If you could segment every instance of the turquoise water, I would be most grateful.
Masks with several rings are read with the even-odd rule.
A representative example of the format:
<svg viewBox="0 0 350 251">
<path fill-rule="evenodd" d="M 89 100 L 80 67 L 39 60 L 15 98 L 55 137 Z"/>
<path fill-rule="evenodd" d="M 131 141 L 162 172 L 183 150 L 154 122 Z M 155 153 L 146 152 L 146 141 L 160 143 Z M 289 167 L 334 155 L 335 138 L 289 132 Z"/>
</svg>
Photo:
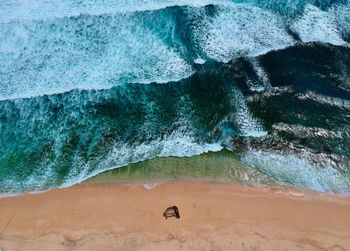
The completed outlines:
<svg viewBox="0 0 350 251">
<path fill-rule="evenodd" d="M 185 179 L 220 182 L 232 182 L 244 185 L 256 186 L 267 185 L 284 185 L 288 184 L 275 179 L 252 167 L 246 165 L 240 161 L 238 156 L 227 150 L 223 150 L 218 152 L 211 152 L 189 157 L 160 157 L 136 163 L 123 167 L 104 172 L 93 177 L 86 181 L 90 183 L 113 182 L 143 182 L 152 184 L 156 184 L 163 181 L 181 179 Z"/>
<path fill-rule="evenodd" d="M 324 191 L 346 193 L 350 191 L 350 48 L 350 2 L 346 0 L 332 1 L 313 0 L 307 1 L 227 1 L 202 0 L 160 1 L 156 0 L 136 1 L 96 1 L 92 0 L 74 1 L 11 1 L 0 2 L 0 193 L 11 193 L 69 186 L 105 171 L 156 158 L 175 157 L 184 158 L 226 149 L 245 166 L 242 172 L 250 173 L 252 169 L 274 181 Z M 227 175 L 224 162 L 218 161 L 218 178 Z M 219 153 L 209 159 L 221 158 Z"/>
</svg>

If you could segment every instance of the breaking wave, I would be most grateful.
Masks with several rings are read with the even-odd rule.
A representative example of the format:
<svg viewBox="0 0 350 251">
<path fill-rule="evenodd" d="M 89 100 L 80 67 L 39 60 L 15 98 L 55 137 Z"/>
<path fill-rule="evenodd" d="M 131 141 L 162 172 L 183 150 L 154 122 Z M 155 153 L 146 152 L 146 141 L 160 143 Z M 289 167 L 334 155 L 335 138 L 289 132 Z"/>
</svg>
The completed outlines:
<svg viewBox="0 0 350 251">
<path fill-rule="evenodd" d="M 101 4 L 86 0 L 78 3 L 74 1 L 5 1 L 0 4 L 0 77 L 1 85 L 0 100 L 48 95 L 65 92 L 75 89 L 107 89 L 124 83 L 162 83 L 181 80 L 193 74 L 198 60 L 206 61 L 211 60 L 226 62 L 239 57 L 255 57 L 271 51 L 291 46 L 299 41 L 306 42 L 314 41 L 342 45 L 347 43 L 349 29 L 347 19 L 349 15 L 349 3 L 338 3 L 323 5 L 310 1 L 299 2 L 291 5 L 287 11 L 282 11 L 274 1 L 258 2 L 249 1 L 241 3 L 230 1 L 191 1 L 169 2 L 150 0 L 141 2 L 105 1 Z"/>
<path fill-rule="evenodd" d="M 259 169 L 264 173 L 286 183 L 305 188 L 313 189 L 313 190 L 321 192 L 349 193 L 350 189 L 350 179 L 344 176 L 331 166 L 326 166 L 321 169 L 315 168 L 305 157 L 299 156 L 299 157 L 292 155 L 283 155 L 259 151 L 253 151 L 245 155 L 243 159 L 246 163 Z"/>
</svg>

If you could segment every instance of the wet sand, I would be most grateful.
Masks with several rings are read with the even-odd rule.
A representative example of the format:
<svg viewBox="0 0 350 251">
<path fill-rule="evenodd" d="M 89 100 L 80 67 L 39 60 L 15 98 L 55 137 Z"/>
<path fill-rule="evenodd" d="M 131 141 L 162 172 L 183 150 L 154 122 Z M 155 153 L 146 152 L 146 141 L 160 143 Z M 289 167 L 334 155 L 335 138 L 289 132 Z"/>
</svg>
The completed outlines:
<svg viewBox="0 0 350 251">
<path fill-rule="evenodd" d="M 350 250 L 350 197 L 335 196 L 281 188 L 249 188 L 237 185 L 210 183 L 194 181 L 175 181 L 161 184 L 150 190 L 145 188 L 143 184 L 124 185 L 120 184 L 84 184 L 65 189 L 58 189 L 39 194 L 5 198 L 0 198 L 0 245 L 5 251 L 22 250 L 183 250 Z M 179 220 L 172 218 L 165 220 L 162 216 L 164 209 L 173 205 L 178 206 L 181 218 Z"/>
</svg>

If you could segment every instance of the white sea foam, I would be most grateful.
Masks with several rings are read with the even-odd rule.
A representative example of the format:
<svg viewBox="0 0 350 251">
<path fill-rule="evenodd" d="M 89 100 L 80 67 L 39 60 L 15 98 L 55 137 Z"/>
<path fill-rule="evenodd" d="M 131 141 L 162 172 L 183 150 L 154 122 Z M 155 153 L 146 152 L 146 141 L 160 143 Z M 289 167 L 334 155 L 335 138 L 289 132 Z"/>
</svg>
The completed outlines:
<svg viewBox="0 0 350 251">
<path fill-rule="evenodd" d="M 193 114 L 193 110 L 191 101 L 188 97 L 184 96 L 178 100 L 176 105 L 177 109 L 177 118 L 174 124 L 178 127 L 168 135 L 156 138 L 146 139 L 139 143 L 134 144 L 127 142 L 115 142 L 111 149 L 106 156 L 96 162 L 99 163 L 91 171 L 91 163 L 87 163 L 77 158 L 76 163 L 80 163 L 74 168 L 72 167 L 64 182 L 63 187 L 69 186 L 80 182 L 88 178 L 96 175 L 104 171 L 128 165 L 134 163 L 157 157 L 189 157 L 208 152 L 218 152 L 224 148 L 218 143 L 207 143 L 200 140 L 193 134 L 196 130 L 192 124 L 191 118 Z M 150 111 L 145 118 L 145 122 L 139 130 L 144 137 L 151 136 L 148 130 L 154 126 L 155 118 Z M 154 109 L 153 105 L 149 104 L 149 109 Z"/>
<path fill-rule="evenodd" d="M 151 15 L 143 17 L 133 14 L 129 15 L 118 15 L 111 18 L 101 18 L 97 19 L 81 18 L 74 20 L 66 19 L 51 23 L 50 22 L 40 23 L 30 22 L 25 24 L 15 23 L 0 25 L 0 100 L 18 98 L 38 96 L 64 92 L 74 89 L 100 89 L 109 88 L 118 84 L 128 82 L 148 83 L 153 82 L 161 83 L 180 80 L 189 76 L 193 73 L 192 67 L 188 64 L 181 54 L 164 43 L 159 34 L 154 33 L 151 29 L 142 23 L 147 20 L 157 26 L 156 17 Z"/>
<path fill-rule="evenodd" d="M 300 37 L 303 42 L 313 42 L 313 41 L 329 43 L 336 45 L 342 45 L 346 43 L 342 38 L 340 32 L 337 27 L 336 18 L 335 16 L 312 5 L 309 4 L 305 6 L 304 14 L 299 18 L 292 23 L 291 29 L 297 33 Z"/>
<path fill-rule="evenodd" d="M 149 142 L 145 142 L 137 145 L 132 145 L 120 143 L 116 143 L 113 148 L 108 154 L 107 157 L 99 161 L 98 167 L 92 173 L 89 169 L 89 163 L 82 164 L 79 168 L 72 168 L 66 178 L 62 187 L 66 187 L 83 181 L 104 171 L 128 165 L 129 164 L 138 162 L 157 157 L 167 157 L 171 156 L 180 157 L 188 157 L 208 152 L 216 152 L 223 149 L 221 145 L 216 143 L 212 144 L 197 142 L 194 137 L 178 132 L 174 132 L 167 137 L 162 139 L 156 139 Z"/>
<path fill-rule="evenodd" d="M 211 4 L 230 4 L 231 0 L 170 0 L 166 1 L 162 0 L 105 0 L 101 1 L 91 0 L 83 0 L 79 1 L 69 0 L 61 1 L 63 0 L 4 0 L 0 2 L 0 23 L 5 23 L 13 21 L 36 20 L 48 20 L 57 18 L 72 17 L 78 16 L 83 14 L 94 15 L 100 15 L 142 11 L 147 11 L 163 9 L 167 7 L 176 6 L 188 6 L 199 7 Z"/>
<path fill-rule="evenodd" d="M 286 22 L 283 17 L 269 9 L 257 7 L 249 3 L 238 4 L 231 1 L 213 1 L 205 0 L 199 1 L 183 0 L 179 2 L 154 0 L 113 1 L 109 0 L 97 3 L 93 0 L 73 1 L 31 1 L 9 0 L 0 2 L 0 100 L 39 96 L 65 92 L 75 89 L 105 89 L 126 82 L 148 83 L 155 82 L 161 83 L 183 79 L 194 73 L 191 63 L 202 64 L 208 58 L 224 62 L 240 56 L 252 57 L 292 45 L 296 43 L 286 30 Z M 343 27 L 343 33 L 348 31 L 347 7 L 337 6 L 325 12 L 312 5 L 306 5 L 304 14 L 290 26 L 305 42 L 312 41 L 329 42 L 335 44 L 343 44 L 339 27 Z M 193 43 L 198 57 L 190 60 L 183 52 L 187 50 L 173 46 L 168 40 L 174 39 L 175 31 L 180 28 L 161 11 L 150 11 L 177 5 L 188 5 L 192 7 L 183 12 L 186 18 L 191 19 L 191 27 Z M 255 71 L 263 84 L 268 79 L 258 66 Z M 209 14 L 202 6 L 215 3 L 215 13 Z M 256 90 L 263 90 L 261 88 L 252 86 Z M 83 16 L 79 14 L 92 14 Z M 73 18 L 65 17 L 80 16 Z"/>
<path fill-rule="evenodd" d="M 350 101 L 348 100 L 335 97 L 322 95 L 311 91 L 307 91 L 307 92 L 300 94 L 298 94 L 298 98 L 302 100 L 310 99 L 322 104 L 334 106 L 345 109 L 350 109 Z"/>
<path fill-rule="evenodd" d="M 154 182 L 156 183 L 148 183 L 144 184 L 144 188 L 147 190 L 152 190 L 157 187 L 160 183 L 158 182 Z"/>
<path fill-rule="evenodd" d="M 47 189 L 51 187 L 55 182 L 56 176 L 55 178 L 55 173 L 53 169 L 51 161 L 47 159 L 47 160 L 42 163 L 38 168 L 34 169 L 32 173 L 28 176 L 20 180 L 16 179 L 19 177 L 9 177 L 4 181 L 2 182 L 1 187 L 1 191 L 9 191 L 6 193 L 0 193 L 0 197 L 16 196 L 23 194 L 20 192 L 23 188 L 23 191 L 34 193 L 40 192 L 43 188 Z M 24 169 L 22 173 L 25 173 Z"/>
<path fill-rule="evenodd" d="M 350 37 L 350 1 L 348 0 L 347 4 L 337 5 L 332 8 L 331 8 L 330 12 L 333 16 L 337 25 L 338 30 L 340 31 L 343 37 L 347 37 L 346 38 L 349 43 Z"/>
<path fill-rule="evenodd" d="M 241 56 L 256 56 L 267 53 L 268 51 L 280 49 L 293 45 L 294 41 L 285 29 L 283 19 L 279 16 L 269 11 L 249 5 L 244 5 L 236 4 L 229 6 L 218 6 L 216 15 L 212 17 L 207 17 L 205 21 L 195 28 L 194 34 L 197 34 L 197 39 L 207 56 L 219 61 L 227 62 L 233 58 Z"/>
<path fill-rule="evenodd" d="M 237 128 L 243 136 L 261 137 L 266 135 L 267 133 L 263 128 L 259 121 L 255 118 L 254 118 L 250 112 L 243 95 L 240 90 L 236 89 L 234 89 L 230 94 L 231 105 L 234 109 L 234 115 L 233 113 L 234 118 L 232 119 L 237 127 Z"/>
<path fill-rule="evenodd" d="M 267 74 L 264 70 L 257 58 L 251 58 L 250 61 L 257 77 L 258 79 L 258 81 L 248 80 L 248 83 L 247 83 L 250 89 L 250 90 L 260 92 L 267 89 L 272 88 L 269 78 Z"/>
<path fill-rule="evenodd" d="M 348 20 L 349 8 L 350 4 L 338 6 L 326 11 L 324 11 L 311 4 L 306 4 L 305 9 L 303 14 L 290 23 L 289 19 L 270 9 L 260 8 L 250 4 L 242 4 L 220 5 L 216 6 L 215 15 L 209 16 L 204 13 L 200 14 L 206 18 L 196 22 L 194 28 L 195 39 L 199 44 L 204 54 L 208 57 L 218 61 L 227 62 L 234 58 L 242 56 L 255 57 L 266 53 L 272 50 L 276 50 L 285 48 L 294 45 L 296 41 L 292 37 L 287 31 L 287 26 L 299 36 L 303 42 L 325 42 L 337 45 L 342 45 L 346 44 L 342 37 L 342 33 L 349 35 L 350 31 Z"/>
<path fill-rule="evenodd" d="M 257 168 L 267 174 L 275 178 L 287 183 L 302 187 L 309 188 L 316 191 L 327 192 L 348 193 L 350 190 L 350 180 L 344 176 L 331 166 L 326 166 L 322 168 L 318 168 L 314 166 L 307 160 L 307 156 L 283 155 L 264 151 L 254 151 L 252 150 L 243 157 L 243 161 L 249 165 Z"/>
<path fill-rule="evenodd" d="M 196 64 L 200 64 L 200 65 L 205 63 L 207 61 L 203 59 L 199 57 L 199 58 L 194 59 L 194 63 Z"/>
<path fill-rule="evenodd" d="M 222 132 L 221 138 L 225 145 L 230 145 L 229 141 L 232 134 L 236 135 L 237 131 L 239 132 L 240 136 L 253 137 L 261 137 L 266 135 L 268 133 L 264 129 L 259 120 L 253 117 L 246 103 L 246 101 L 241 91 L 237 88 L 233 88 L 229 91 L 228 95 L 230 103 L 231 112 L 226 116 L 222 120 L 217 126 Z M 226 123 L 233 124 L 234 130 L 230 126 L 226 128 Z"/>
</svg>

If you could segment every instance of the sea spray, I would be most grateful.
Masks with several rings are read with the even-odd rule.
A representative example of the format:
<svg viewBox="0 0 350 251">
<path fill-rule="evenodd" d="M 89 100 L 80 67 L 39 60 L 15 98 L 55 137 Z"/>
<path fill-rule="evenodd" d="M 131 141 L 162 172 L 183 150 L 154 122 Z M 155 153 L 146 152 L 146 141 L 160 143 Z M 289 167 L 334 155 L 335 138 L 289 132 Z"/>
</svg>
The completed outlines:
<svg viewBox="0 0 350 251">
<path fill-rule="evenodd" d="M 35 191 L 59 186 L 64 187 L 80 182 L 103 171 L 154 158 L 170 156 L 187 157 L 208 152 L 216 152 L 227 146 L 252 167 L 276 180 L 321 191 L 347 192 L 348 167 L 345 163 L 349 163 L 349 90 L 349 1 L 258 1 L 190 1 L 108 1 L 29 1 L 1 1 L 0 6 L 0 193 Z M 288 150 L 293 146 L 311 154 L 300 155 L 300 151 L 279 152 L 274 142 L 283 142 Z M 331 165 L 318 169 L 321 163 L 310 162 L 310 156 L 326 156 Z M 307 134 L 302 138 L 298 125 L 308 132 L 327 130 L 341 136 Z M 299 160 L 308 164 L 297 168 L 288 168 L 288 160 Z M 263 158 L 254 157 L 255 148 L 264 150 Z M 276 131 L 277 125 L 284 125 L 292 131 Z M 257 146 L 248 145 L 261 139 L 264 144 Z M 281 164 L 278 169 L 272 166 L 274 160 Z"/>
</svg>

